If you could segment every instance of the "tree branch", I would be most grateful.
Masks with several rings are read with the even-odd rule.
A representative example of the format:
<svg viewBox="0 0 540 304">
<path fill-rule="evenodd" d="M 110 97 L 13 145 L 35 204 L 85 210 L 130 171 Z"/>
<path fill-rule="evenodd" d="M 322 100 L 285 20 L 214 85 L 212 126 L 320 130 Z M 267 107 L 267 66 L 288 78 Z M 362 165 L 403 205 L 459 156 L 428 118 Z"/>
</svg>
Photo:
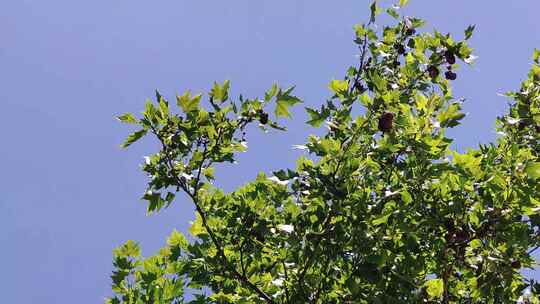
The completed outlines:
<svg viewBox="0 0 540 304">
<path fill-rule="evenodd" d="M 207 147 L 206 143 L 203 154 L 203 157 L 199 165 L 196 180 L 195 186 L 192 191 L 189 191 L 184 182 L 175 174 L 172 175 L 182 189 L 192 200 L 195 206 L 197 212 L 201 218 L 203 226 L 209 235 L 218 252 L 218 253 L 224 264 L 226 269 L 231 272 L 234 277 L 250 289 L 255 292 L 268 303 L 275 304 L 274 300 L 245 276 L 238 272 L 238 271 L 227 258 L 222 245 L 209 225 L 207 219 L 207 215 L 202 208 L 199 202 L 198 194 L 200 178 L 203 165 L 206 160 L 207 154 Z M 165 155 L 170 170 L 174 173 L 174 167 L 170 158 L 167 152 L 168 148 L 154 127 L 151 127 L 154 133 L 161 143 L 164 151 L 166 152 Z M 221 135 L 221 131 L 218 134 L 218 142 Z"/>
</svg>

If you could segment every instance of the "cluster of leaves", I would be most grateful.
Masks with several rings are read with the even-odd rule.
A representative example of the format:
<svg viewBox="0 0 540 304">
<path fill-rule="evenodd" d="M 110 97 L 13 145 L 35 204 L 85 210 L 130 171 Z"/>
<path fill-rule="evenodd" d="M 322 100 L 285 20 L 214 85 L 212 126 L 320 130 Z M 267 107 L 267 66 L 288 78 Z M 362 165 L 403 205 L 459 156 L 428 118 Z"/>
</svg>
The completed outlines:
<svg viewBox="0 0 540 304">
<path fill-rule="evenodd" d="M 275 103 L 275 116 L 290 116 L 288 108 L 301 101 L 289 89 L 283 90 L 274 85 L 265 95 L 264 100 L 239 98 L 239 106 L 228 97 L 229 83 L 215 84 L 208 96 L 209 112 L 201 106 L 202 95 L 185 94 L 177 97 L 180 114 L 172 114 L 167 101 L 157 93 L 157 105 L 148 102 L 141 120 L 128 113 L 119 117 L 122 121 L 139 125 L 143 128 L 130 135 L 124 145 L 129 145 L 150 132 L 163 145 L 159 152 L 147 158 L 142 170 L 149 174 L 148 188 L 143 198 L 148 201 L 148 212 L 156 212 L 172 203 L 178 191 L 186 193 L 195 205 L 196 217 L 190 230 L 192 242 L 175 230 L 165 247 L 154 256 L 142 260 L 137 245 L 131 241 L 115 250 L 112 303 L 508 303 L 522 301 L 539 304 L 540 284 L 523 277 L 519 269 L 535 266 L 532 252 L 540 245 L 540 77 L 539 52 L 535 51 L 533 67 L 520 91 L 506 94 L 513 99 L 509 114 L 497 119 L 500 136 L 497 142 L 461 153 L 450 150 L 451 139 L 445 135 L 447 129 L 457 126 L 465 115 L 461 110 L 462 101 L 452 95 L 450 82 L 456 79 L 457 59 L 470 65 L 475 57 L 467 44 L 474 27 L 466 29 L 464 40 L 456 41 L 449 35 L 419 31 L 424 23 L 421 19 L 400 16 L 396 7 L 383 10 L 374 1 L 369 22 L 355 27 L 359 56 L 359 65 L 349 68 L 344 79 L 331 81 L 329 87 L 334 95 L 318 109 L 306 108 L 310 118 L 308 124 L 317 127 L 326 122 L 329 131 L 322 137 L 310 136 L 303 147 L 310 155 L 298 158 L 296 169 L 279 170 L 269 177 L 261 172 L 254 181 L 227 194 L 212 185 L 215 163 L 233 162 L 236 153 L 246 151 L 245 126 L 258 121 L 260 126 L 285 130 L 264 111 L 270 104 Z M 395 18 L 395 24 L 376 30 L 375 18 L 383 11 Z M 189 288 L 194 300 L 188 300 L 183 296 Z M 352 116 L 353 108 L 360 108 L 362 114 Z M 438 71 L 444 66 L 449 70 L 443 75 Z"/>
</svg>

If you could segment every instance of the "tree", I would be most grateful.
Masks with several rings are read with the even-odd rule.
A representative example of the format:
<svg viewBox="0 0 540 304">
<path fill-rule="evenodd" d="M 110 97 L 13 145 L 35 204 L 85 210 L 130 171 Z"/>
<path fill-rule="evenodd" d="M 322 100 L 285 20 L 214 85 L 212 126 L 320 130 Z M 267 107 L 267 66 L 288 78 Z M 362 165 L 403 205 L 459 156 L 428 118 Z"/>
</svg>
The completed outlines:
<svg viewBox="0 0 540 304">
<path fill-rule="evenodd" d="M 173 203 L 177 193 L 184 192 L 195 206 L 196 217 L 190 229 L 192 240 L 175 230 L 157 255 L 142 258 L 137 243 L 130 241 L 114 250 L 113 296 L 108 303 L 514 303 L 520 301 L 539 303 L 540 284 L 523 277 L 519 269 L 536 265 L 532 254 L 540 245 L 540 52 L 535 49 L 532 69 L 518 91 L 505 94 L 511 98 L 508 114 L 497 118 L 497 129 L 501 135 L 495 142 L 460 154 L 450 148 L 452 140 L 445 135 L 447 129 L 457 126 L 465 115 L 461 110 L 462 101 L 453 97 L 450 84 L 457 78 L 457 60 L 471 65 L 474 57 L 467 43 L 475 27 L 467 27 L 464 40 L 456 41 L 449 35 L 420 31 L 424 20 L 400 16 L 396 6 L 383 10 L 375 0 L 370 7 L 370 21 L 354 27 L 359 51 L 359 64 L 349 68 L 344 79 L 330 81 L 331 98 L 318 109 L 305 108 L 311 119 L 306 123 L 319 128 L 325 121 L 329 129 L 323 137 L 310 136 L 304 147 L 311 157 L 301 156 L 295 169 L 278 170 L 270 177 L 261 172 L 255 180 L 227 194 L 213 185 L 215 164 L 233 162 L 237 154 L 246 150 L 245 128 L 250 124 L 257 124 L 263 129 L 287 130 L 277 120 L 281 117 L 290 117 L 289 107 L 301 102 L 291 91 L 274 85 L 264 95 L 264 99 L 229 98 L 229 81 L 214 84 L 208 95 L 206 107 L 202 105 L 203 95 L 186 93 L 175 98 L 180 111 L 173 111 L 171 104 L 156 91 L 156 102 L 147 102 L 142 119 L 128 113 L 118 117 L 121 121 L 141 127 L 124 142 L 125 148 L 147 134 L 158 138 L 161 149 L 146 159 L 143 169 L 150 177 L 145 195 L 149 213 L 157 212 Z M 394 17 L 394 24 L 380 28 L 373 26 L 380 12 Z M 191 289 L 194 300 L 185 300 L 186 288 Z M 361 108 L 361 115 L 351 115 L 353 108 Z"/>
</svg>

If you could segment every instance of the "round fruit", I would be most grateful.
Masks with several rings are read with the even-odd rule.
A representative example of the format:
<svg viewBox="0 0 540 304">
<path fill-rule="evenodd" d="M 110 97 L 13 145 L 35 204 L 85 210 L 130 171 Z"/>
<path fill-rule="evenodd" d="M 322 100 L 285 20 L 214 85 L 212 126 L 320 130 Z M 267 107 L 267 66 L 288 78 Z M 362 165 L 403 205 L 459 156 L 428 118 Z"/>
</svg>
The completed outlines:
<svg viewBox="0 0 540 304">
<path fill-rule="evenodd" d="M 448 51 L 445 51 L 444 56 L 448 64 L 455 64 L 456 60 L 455 56 L 450 50 L 446 50 Z"/>
<path fill-rule="evenodd" d="M 378 125 L 378 129 L 383 133 L 391 131 L 393 124 L 393 122 L 394 114 L 389 112 L 384 112 L 379 119 Z"/>
<path fill-rule="evenodd" d="M 468 232 L 464 230 L 459 230 L 461 231 L 456 232 L 455 236 L 455 240 L 460 243 L 468 241 L 469 237 L 469 233 Z"/>
<path fill-rule="evenodd" d="M 268 114 L 263 112 L 263 113 L 260 114 L 259 120 L 262 125 L 263 123 L 263 125 L 268 123 Z"/>
<path fill-rule="evenodd" d="M 362 84 L 359 81 L 355 83 L 355 88 L 361 93 L 362 93 L 366 90 Z"/>
<path fill-rule="evenodd" d="M 436 66 L 430 65 L 432 66 L 429 66 L 427 70 L 431 78 L 436 78 L 439 74 L 439 70 Z"/>
<path fill-rule="evenodd" d="M 445 227 L 449 232 L 449 233 L 453 233 L 455 229 L 455 226 L 453 220 L 449 219 L 445 219 L 444 223 Z"/>
<path fill-rule="evenodd" d="M 446 79 L 451 80 L 455 80 L 457 78 L 457 74 L 451 71 L 447 71 L 445 74 Z"/>
<path fill-rule="evenodd" d="M 398 54 L 403 55 L 405 53 L 405 49 L 403 45 L 401 44 L 397 44 L 395 47 L 395 48 L 398 53 Z"/>
<path fill-rule="evenodd" d="M 516 260 L 511 263 L 511 267 L 515 269 L 519 269 L 521 268 L 521 264 L 519 260 Z"/>
</svg>

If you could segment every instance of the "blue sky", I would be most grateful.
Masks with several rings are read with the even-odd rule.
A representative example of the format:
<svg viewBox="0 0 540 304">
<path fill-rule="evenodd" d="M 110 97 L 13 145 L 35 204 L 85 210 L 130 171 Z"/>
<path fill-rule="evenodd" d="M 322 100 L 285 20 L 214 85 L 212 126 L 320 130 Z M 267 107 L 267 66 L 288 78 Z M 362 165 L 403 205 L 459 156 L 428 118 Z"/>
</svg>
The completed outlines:
<svg viewBox="0 0 540 304">
<path fill-rule="evenodd" d="M 143 156 L 155 151 L 156 145 L 151 140 L 136 144 L 126 152 L 118 146 L 131 130 L 117 122 L 113 116 L 127 111 L 140 112 L 146 99 L 157 89 L 170 98 L 187 89 L 197 92 L 209 89 L 213 80 L 231 79 L 233 95 L 259 96 L 275 82 L 284 86 L 296 84 L 297 94 L 309 106 L 318 106 L 329 96 L 327 85 L 330 79 L 343 77 L 346 68 L 355 63 L 352 26 L 367 19 L 368 1 L 275 0 L 271 1 L 184 1 L 180 0 L 134 1 L 2 0 L 0 4 L 0 99 L 2 117 L 0 121 L 1 148 L 0 199 L 0 289 L 4 303 L 100 303 L 110 292 L 111 250 L 129 238 L 139 241 L 147 255 L 157 251 L 173 228 L 185 230 L 194 214 L 188 200 L 178 198 L 175 205 L 156 216 L 145 216 L 145 206 L 139 199 L 145 187 L 145 178 L 138 168 Z M 528 70 L 533 49 L 540 46 L 539 2 L 535 0 L 506 1 L 412 0 L 404 13 L 428 19 L 427 30 L 435 28 L 462 37 L 465 26 L 476 24 L 477 30 L 471 44 L 479 58 L 474 68 L 462 68 L 455 83 L 455 95 L 466 97 L 465 110 L 470 113 L 462 126 L 452 132 L 458 149 L 494 140 L 493 121 L 506 110 L 506 100 L 495 93 L 516 89 Z M 290 132 L 266 134 L 256 131 L 249 135 L 250 151 L 240 157 L 239 165 L 223 168 L 218 174 L 220 186 L 230 189 L 255 177 L 257 172 L 293 166 L 298 153 L 291 150 L 291 144 L 301 144 L 312 130 L 305 127 L 306 114 L 298 107 L 295 121 L 287 122 Z"/>
</svg>

